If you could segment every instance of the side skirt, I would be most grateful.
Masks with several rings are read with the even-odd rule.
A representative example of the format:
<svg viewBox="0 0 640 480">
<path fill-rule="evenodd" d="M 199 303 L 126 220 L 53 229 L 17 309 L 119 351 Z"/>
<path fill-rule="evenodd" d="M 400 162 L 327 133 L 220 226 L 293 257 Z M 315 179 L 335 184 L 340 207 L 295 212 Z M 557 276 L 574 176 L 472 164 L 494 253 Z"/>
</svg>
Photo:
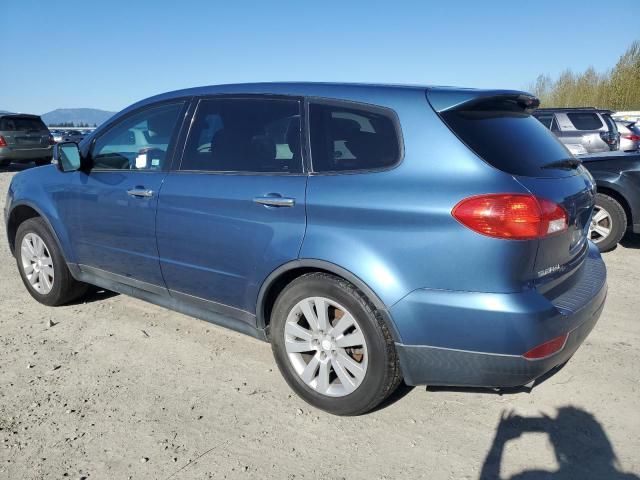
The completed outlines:
<svg viewBox="0 0 640 480">
<path fill-rule="evenodd" d="M 238 314 L 243 318 L 237 318 L 226 313 L 235 311 L 229 307 L 182 294 L 172 296 L 167 289 L 131 279 L 131 284 L 116 280 L 119 276 L 90 267 L 68 264 L 69 269 L 75 279 L 108 290 L 140 299 L 159 306 L 221 326 L 250 336 L 263 341 L 268 341 L 264 330 L 257 328 L 249 323 L 247 317 L 253 315 L 238 309 Z M 209 306 L 219 306 L 225 313 L 220 313 L 204 307 L 205 302 Z M 255 326 L 255 315 L 252 320 Z"/>
</svg>

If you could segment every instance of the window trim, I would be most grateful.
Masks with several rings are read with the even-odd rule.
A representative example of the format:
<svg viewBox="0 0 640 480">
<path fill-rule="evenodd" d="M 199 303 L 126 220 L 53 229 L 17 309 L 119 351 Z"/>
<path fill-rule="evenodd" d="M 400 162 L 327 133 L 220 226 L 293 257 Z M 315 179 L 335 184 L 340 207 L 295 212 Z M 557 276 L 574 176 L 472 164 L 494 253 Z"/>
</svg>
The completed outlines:
<svg viewBox="0 0 640 480">
<path fill-rule="evenodd" d="M 306 127 L 306 136 L 305 141 L 309 162 L 309 174 L 313 176 L 338 175 L 347 175 L 383 172 L 395 169 L 404 161 L 405 149 L 403 133 L 397 112 L 391 108 L 370 103 L 350 100 L 329 98 L 325 97 L 309 96 L 305 97 Z M 333 106 L 359 110 L 384 116 L 390 119 L 395 130 L 399 148 L 398 157 L 396 161 L 388 166 L 377 168 L 367 168 L 347 170 L 317 171 L 313 170 L 313 162 L 311 149 L 310 108 L 311 104 L 315 104 Z"/>
<path fill-rule="evenodd" d="M 171 173 L 182 174 L 217 175 L 262 176 L 306 176 L 308 173 L 307 165 L 306 132 L 306 111 L 304 107 L 304 97 L 297 95 L 267 94 L 232 94 L 224 93 L 222 94 L 212 94 L 193 97 L 189 110 L 188 120 L 184 133 L 179 137 L 180 147 L 180 152 L 176 155 L 170 170 Z M 266 172 L 241 170 L 231 171 L 224 170 L 220 171 L 216 170 L 181 170 L 185 154 L 187 143 L 192 132 L 198 110 L 203 102 L 214 100 L 265 100 L 294 101 L 298 103 L 298 109 L 300 117 L 301 133 L 300 131 L 301 153 L 302 155 L 300 172 Z"/>
<path fill-rule="evenodd" d="M 134 109 L 119 117 L 114 119 L 102 128 L 98 135 L 93 136 L 87 150 L 86 158 L 87 166 L 86 170 L 88 174 L 107 172 L 122 172 L 124 171 L 142 173 L 166 173 L 172 164 L 176 153 L 176 148 L 186 120 L 189 106 L 191 101 L 191 97 L 178 97 L 180 98 L 169 99 L 142 105 L 138 108 Z M 124 169 L 93 169 L 93 155 L 96 141 L 130 118 L 146 110 L 162 107 L 168 105 L 181 105 L 173 132 L 168 145 L 167 153 L 167 157 L 161 169 L 153 170 L 142 169 L 138 170 Z"/>
</svg>

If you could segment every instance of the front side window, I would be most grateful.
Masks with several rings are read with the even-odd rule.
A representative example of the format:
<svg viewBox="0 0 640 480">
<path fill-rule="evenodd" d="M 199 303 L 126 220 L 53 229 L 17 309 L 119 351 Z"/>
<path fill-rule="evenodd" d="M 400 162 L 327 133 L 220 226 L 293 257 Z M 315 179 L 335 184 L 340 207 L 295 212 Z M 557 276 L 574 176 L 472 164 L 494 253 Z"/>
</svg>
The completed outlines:
<svg viewBox="0 0 640 480">
<path fill-rule="evenodd" d="M 97 170 L 128 169 L 133 170 L 161 170 L 165 165 L 170 143 L 176 128 L 183 103 L 177 103 L 153 107 L 134 114 L 118 123 L 97 139 L 92 151 L 92 169 Z"/>
<path fill-rule="evenodd" d="M 400 153 L 400 143 L 395 125 L 389 114 L 381 110 L 328 104 L 309 104 L 312 165 L 315 172 L 332 172 L 362 170 L 372 170 L 391 167 L 399 161 Z"/>
<path fill-rule="evenodd" d="M 257 98 L 221 98 L 203 100 L 199 103 L 185 148 L 180 170 L 185 171 L 273 173 L 300 173 L 302 169 L 300 103 L 296 100 Z"/>
<path fill-rule="evenodd" d="M 576 112 L 574 113 L 567 113 L 567 116 L 577 130 L 597 130 L 603 127 L 603 125 L 597 113 L 585 112 Z"/>
</svg>

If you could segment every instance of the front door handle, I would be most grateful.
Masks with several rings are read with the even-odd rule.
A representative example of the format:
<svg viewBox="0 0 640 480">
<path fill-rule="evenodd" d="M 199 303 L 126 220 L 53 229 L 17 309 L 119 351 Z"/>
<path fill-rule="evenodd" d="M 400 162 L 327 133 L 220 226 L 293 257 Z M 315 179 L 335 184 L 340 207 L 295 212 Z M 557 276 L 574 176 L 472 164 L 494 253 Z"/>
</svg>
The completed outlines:
<svg viewBox="0 0 640 480">
<path fill-rule="evenodd" d="M 286 197 L 276 196 L 264 196 L 260 197 L 255 197 L 252 202 L 271 207 L 291 207 L 295 206 L 295 199 Z"/>
<path fill-rule="evenodd" d="M 154 191 L 149 189 L 145 189 L 140 187 L 136 187 L 127 191 L 128 196 L 139 197 L 151 197 L 154 195 Z"/>
</svg>

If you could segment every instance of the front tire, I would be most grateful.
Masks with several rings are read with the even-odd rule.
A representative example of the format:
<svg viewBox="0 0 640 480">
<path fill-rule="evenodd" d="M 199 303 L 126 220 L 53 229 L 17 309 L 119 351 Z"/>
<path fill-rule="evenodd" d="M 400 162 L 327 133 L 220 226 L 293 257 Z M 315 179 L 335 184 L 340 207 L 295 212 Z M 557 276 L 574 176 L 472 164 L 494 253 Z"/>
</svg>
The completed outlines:
<svg viewBox="0 0 640 480">
<path fill-rule="evenodd" d="M 380 314 L 362 292 L 343 279 L 324 273 L 313 273 L 299 277 L 288 285 L 276 300 L 271 316 L 270 335 L 274 356 L 281 372 L 290 387 L 308 403 L 318 408 L 337 415 L 356 415 L 364 413 L 374 408 L 396 389 L 401 380 L 400 368 L 392 337 Z"/>
<path fill-rule="evenodd" d="M 601 252 L 606 252 L 612 250 L 619 242 L 625 234 L 627 227 L 627 219 L 625 211 L 621 204 L 617 200 L 607 195 L 600 193 L 596 193 L 596 203 L 589 231 L 589 237 L 598 247 Z"/>
<path fill-rule="evenodd" d="M 27 220 L 20 224 L 17 230 L 15 242 L 17 266 L 24 284 L 31 296 L 39 302 L 49 306 L 58 306 L 74 300 L 82 296 L 86 292 L 88 285 L 77 281 L 72 277 L 56 241 L 42 218 L 36 217 Z"/>
</svg>

